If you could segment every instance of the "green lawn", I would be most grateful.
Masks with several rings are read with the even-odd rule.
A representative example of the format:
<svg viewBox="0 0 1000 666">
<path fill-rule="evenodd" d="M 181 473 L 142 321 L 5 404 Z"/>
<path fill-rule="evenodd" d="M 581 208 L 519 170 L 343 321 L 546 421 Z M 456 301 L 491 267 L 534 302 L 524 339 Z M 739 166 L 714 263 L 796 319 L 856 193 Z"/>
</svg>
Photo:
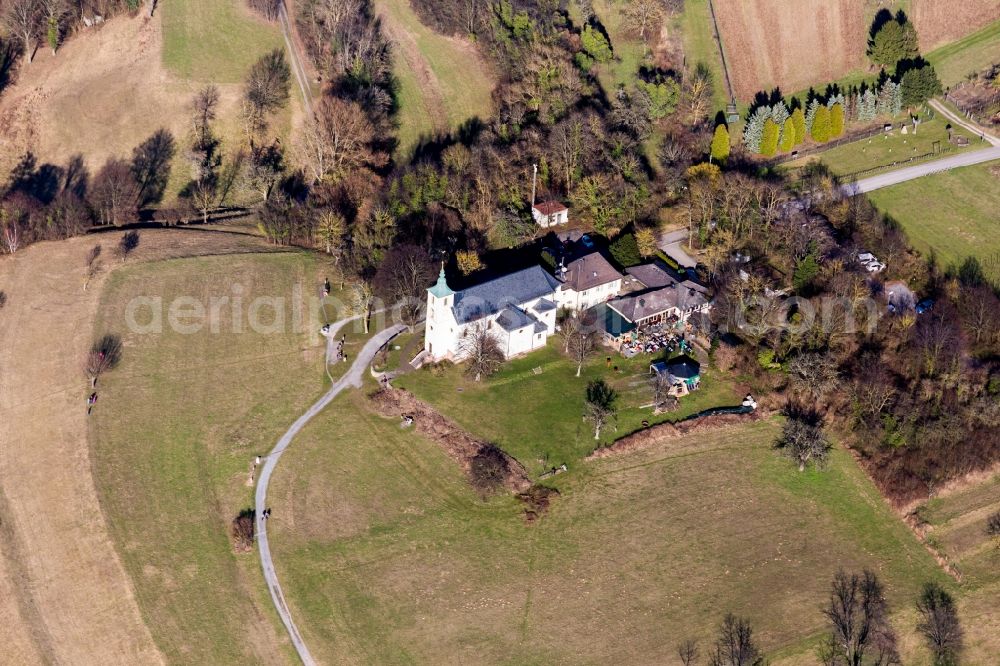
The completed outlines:
<svg viewBox="0 0 1000 666">
<path fill-rule="evenodd" d="M 941 47 L 929 53 L 926 57 L 934 66 L 944 86 L 952 86 L 963 81 L 968 74 L 979 71 L 991 64 L 1000 61 L 1000 19 L 959 40 Z"/>
<path fill-rule="evenodd" d="M 1000 278 L 1000 178 L 990 172 L 990 168 L 997 168 L 999 161 L 936 174 L 872 192 L 868 196 L 876 206 L 899 222 L 916 248 L 928 254 L 933 248 L 942 264 L 958 263 L 967 256 L 977 256 L 994 279 Z"/>
<path fill-rule="evenodd" d="M 709 407 L 738 404 L 743 397 L 730 383 L 708 369 L 704 370 L 701 389 L 681 399 L 681 409 L 676 412 L 654 416 L 651 409 L 640 407 L 652 403 L 652 391 L 648 374 L 649 356 L 643 355 L 627 361 L 614 353 L 612 363 L 620 369 L 607 368 L 603 347 L 587 364 L 580 378 L 575 377 L 576 366 L 559 353 L 560 340 L 554 339 L 543 349 L 508 363 L 498 375 L 477 383 L 464 376 L 464 366 L 448 366 L 439 376 L 427 368 L 397 379 L 396 385 L 410 390 L 418 397 L 431 403 L 462 426 L 480 437 L 495 442 L 524 464 L 532 475 L 564 463 L 572 467 L 597 447 L 590 424 L 582 420 L 588 380 L 603 377 L 620 393 L 618 429 L 604 428 L 600 442 L 605 444 L 641 427 L 643 419 L 653 423 L 677 419 Z"/>
<path fill-rule="evenodd" d="M 256 553 L 235 554 L 228 535 L 230 521 L 243 508 L 252 506 L 253 488 L 247 484 L 253 456 L 266 453 L 289 424 L 314 400 L 327 383 L 322 368 L 322 348 L 312 335 L 313 327 L 302 309 L 301 333 L 292 331 L 293 284 L 307 297 L 321 281 L 318 260 L 302 252 L 179 259 L 139 264 L 114 272 L 102 297 L 97 330 L 121 335 L 125 349 L 122 364 L 98 382 L 99 401 L 91 418 L 91 455 L 97 488 L 119 554 L 132 581 L 143 617 L 161 651 L 171 663 L 292 663 L 292 652 L 264 585 Z M 170 329 L 167 309 L 176 297 L 191 297 L 206 305 L 212 297 L 235 296 L 234 285 L 242 287 L 243 333 L 234 332 L 231 308 L 223 306 L 216 334 L 209 327 L 189 335 Z M 128 303 L 143 295 L 163 298 L 163 334 L 131 333 L 127 324 Z M 257 296 L 285 298 L 285 330 L 274 333 L 251 331 L 248 317 Z M 142 324 L 152 321 L 148 305 L 137 308 L 134 320 Z M 272 323 L 270 307 L 259 309 L 260 324 Z"/>
<path fill-rule="evenodd" d="M 491 111 L 491 95 L 494 84 L 493 77 L 473 44 L 435 32 L 420 21 L 407 0 L 377 0 L 376 5 L 394 42 L 394 71 L 398 84 L 400 150 L 404 152 L 413 148 L 421 136 L 429 135 L 438 129 L 453 129 L 472 117 L 487 118 Z"/>
<path fill-rule="evenodd" d="M 684 53 L 691 68 L 700 62 L 707 65 L 713 75 L 714 91 L 713 99 L 716 110 L 723 110 L 730 101 L 727 97 L 723 67 L 718 45 L 713 36 L 713 28 L 707 0 L 686 0 L 683 11 L 679 18 L 678 28 L 682 31 Z"/>
<path fill-rule="evenodd" d="M 704 649 L 722 615 L 729 610 L 752 618 L 756 635 L 770 654 L 812 654 L 824 621 L 819 609 L 835 570 L 873 567 L 886 584 L 890 603 L 897 607 L 910 604 L 922 580 L 944 580 L 927 553 L 890 511 L 847 453 L 837 450 L 827 471 L 801 473 L 771 450 L 777 424 L 765 421 L 730 430 L 696 434 L 628 456 L 587 463 L 551 479 L 561 493 L 540 523 L 525 525 L 519 503 L 507 495 L 484 502 L 474 496 L 456 465 L 435 444 L 371 412 L 362 394 L 338 397 L 328 412 L 312 422 L 285 456 L 273 479 L 274 516 L 269 526 L 276 565 L 297 622 L 315 656 L 323 662 L 388 664 L 419 663 L 541 664 L 663 663 L 673 658 L 676 644 L 687 637 L 698 639 Z M 565 427 L 551 420 L 548 429 Z"/>
<path fill-rule="evenodd" d="M 958 127 L 952 128 L 955 134 L 969 138 L 971 142 L 967 148 L 962 148 L 948 144 L 947 120 L 943 118 L 936 118 L 920 123 L 916 135 L 912 134 L 902 135 L 898 129 L 899 119 L 895 121 L 897 128 L 892 135 L 883 134 L 832 148 L 817 155 L 813 155 L 784 164 L 785 168 L 796 168 L 815 160 L 823 161 L 837 175 L 852 174 L 877 167 L 891 168 L 893 162 L 905 160 L 911 157 L 931 153 L 935 150 L 934 145 L 937 141 L 940 150 L 948 154 L 978 147 L 978 143 L 970 133 Z M 926 159 L 938 159 L 933 154 Z"/>
<path fill-rule="evenodd" d="M 597 74 L 602 86 L 610 98 L 613 94 L 620 85 L 630 89 L 636 81 L 639 68 L 644 62 L 649 49 L 643 41 L 625 32 L 623 24 L 623 3 L 615 0 L 594 0 L 594 10 L 611 39 L 611 44 L 614 54 L 614 60 L 609 63 L 597 65 Z"/>
<path fill-rule="evenodd" d="M 162 12 L 164 40 L 163 60 L 166 67 L 181 78 L 214 83 L 241 83 L 251 64 L 264 53 L 277 48 L 284 48 L 284 42 L 277 24 L 270 24 L 252 15 L 241 0 L 171 0 L 160 5 L 157 11 Z"/>
</svg>

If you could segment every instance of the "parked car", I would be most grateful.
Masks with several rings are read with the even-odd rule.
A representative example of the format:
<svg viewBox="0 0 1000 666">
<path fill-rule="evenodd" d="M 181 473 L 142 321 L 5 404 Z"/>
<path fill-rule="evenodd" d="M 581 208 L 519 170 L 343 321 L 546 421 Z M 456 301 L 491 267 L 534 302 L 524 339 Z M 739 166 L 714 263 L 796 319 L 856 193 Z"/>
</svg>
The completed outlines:
<svg viewBox="0 0 1000 666">
<path fill-rule="evenodd" d="M 585 234 L 579 239 L 582 245 L 587 248 L 594 248 L 594 242 L 592 238 L 591 238 L 589 234 Z"/>
<path fill-rule="evenodd" d="M 917 314 L 923 314 L 931 310 L 934 304 L 934 299 L 924 299 L 917 303 L 915 309 Z"/>
</svg>

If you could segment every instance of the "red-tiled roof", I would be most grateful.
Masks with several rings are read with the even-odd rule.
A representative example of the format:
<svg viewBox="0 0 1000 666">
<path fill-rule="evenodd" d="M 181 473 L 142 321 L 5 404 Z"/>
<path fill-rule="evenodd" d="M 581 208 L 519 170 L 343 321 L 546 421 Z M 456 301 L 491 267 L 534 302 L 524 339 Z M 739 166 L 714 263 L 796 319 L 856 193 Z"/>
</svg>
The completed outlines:
<svg viewBox="0 0 1000 666">
<path fill-rule="evenodd" d="M 566 206 L 556 201 L 549 201 L 535 204 L 534 207 L 539 213 L 546 216 L 551 215 L 568 210 Z"/>
</svg>

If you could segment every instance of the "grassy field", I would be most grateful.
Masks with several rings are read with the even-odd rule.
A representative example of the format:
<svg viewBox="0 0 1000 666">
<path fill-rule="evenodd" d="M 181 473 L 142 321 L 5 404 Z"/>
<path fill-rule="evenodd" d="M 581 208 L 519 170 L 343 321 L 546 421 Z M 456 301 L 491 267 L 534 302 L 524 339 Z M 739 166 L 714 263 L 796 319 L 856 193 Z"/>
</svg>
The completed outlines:
<svg viewBox="0 0 1000 666">
<path fill-rule="evenodd" d="M 681 409 L 676 412 L 654 416 L 651 409 L 639 407 L 652 402 L 648 368 L 651 359 L 645 356 L 626 360 L 615 354 L 612 361 L 620 371 L 607 368 L 603 350 L 585 366 L 581 377 L 575 377 L 576 367 L 559 353 L 560 340 L 554 340 L 545 349 L 508 363 L 496 377 L 477 383 L 463 375 L 464 366 L 450 366 L 439 376 L 426 369 L 399 378 L 395 383 L 434 405 L 465 428 L 485 439 L 495 442 L 524 464 L 532 475 L 564 463 L 573 466 L 597 446 L 591 426 L 582 419 L 587 381 L 604 377 L 620 393 L 618 429 L 604 428 L 600 442 L 607 443 L 639 428 L 644 418 L 653 423 L 676 419 L 713 406 L 740 404 L 743 395 L 730 383 L 708 369 L 703 372 L 701 389 L 681 400 Z"/>
<path fill-rule="evenodd" d="M 933 248 L 942 265 L 959 262 L 967 256 L 977 256 L 994 279 L 1000 279 L 1000 237 L 998 233 L 1000 202 L 1000 178 L 991 173 L 1000 163 L 992 162 L 932 175 L 872 192 L 868 195 L 875 205 L 899 222 L 916 248 L 927 254 Z"/>
<path fill-rule="evenodd" d="M 300 412 L 323 389 L 322 350 L 302 309 L 302 319 L 295 319 L 292 302 L 312 294 L 321 280 L 319 261 L 298 252 L 193 258 L 138 264 L 114 273 L 103 294 L 97 329 L 122 335 L 125 351 L 122 366 L 99 381 L 100 400 L 90 421 L 94 476 L 117 549 L 132 580 L 141 612 L 159 648 L 172 663 L 288 662 L 291 652 L 263 583 L 256 554 L 235 555 L 228 534 L 229 523 L 239 510 L 252 505 L 252 487 L 247 483 L 254 455 L 265 453 Z M 172 330 L 165 312 L 163 334 L 132 333 L 124 323 L 129 301 L 140 295 L 162 296 L 165 311 L 175 297 L 189 296 L 206 305 L 212 297 L 237 295 L 234 284 L 242 288 L 242 334 L 232 322 L 233 308 L 223 306 L 216 334 L 207 327 L 194 335 Z M 284 298 L 285 325 L 280 332 L 252 331 L 249 318 L 258 295 Z M 149 306 L 139 308 L 134 320 L 142 324 L 151 322 Z M 273 323 L 270 306 L 258 310 L 261 325 Z M 292 289 L 300 284 L 301 296 Z"/>
<path fill-rule="evenodd" d="M 951 86 L 963 81 L 968 74 L 978 71 L 995 62 L 1000 61 L 1000 19 L 961 39 L 931 51 L 926 57 L 934 66 L 944 86 Z"/>
<path fill-rule="evenodd" d="M 835 569 L 873 567 L 886 583 L 891 604 L 908 605 L 921 581 L 944 579 L 926 552 L 890 512 L 847 454 L 836 450 L 828 471 L 800 473 L 770 449 L 777 425 L 761 421 L 737 429 L 697 434 L 629 456 L 585 464 L 553 479 L 561 494 L 542 521 L 529 527 L 520 516 L 521 505 L 508 496 L 482 502 L 473 495 L 459 471 L 436 445 L 372 413 L 360 394 L 339 397 L 329 415 L 311 422 L 274 476 L 271 538 L 278 570 L 301 630 L 319 659 L 334 663 L 662 663 L 684 637 L 700 639 L 703 650 L 721 615 L 730 610 L 751 617 L 762 644 L 774 654 L 811 654 L 824 621 L 818 610 Z"/>
<path fill-rule="evenodd" d="M 243 2 L 235 0 L 172 0 L 161 5 L 157 10 L 163 14 L 163 61 L 166 68 L 181 78 L 214 83 L 241 83 L 251 64 L 264 53 L 277 48 L 285 48 L 278 24 L 270 24 L 251 14 Z"/>
<path fill-rule="evenodd" d="M 707 0 L 687 0 L 684 4 L 684 10 L 679 19 L 679 26 L 683 36 L 683 46 L 689 68 L 699 63 L 705 63 L 712 73 L 714 85 L 713 103 L 717 109 L 724 109 L 729 100 L 726 93 L 725 80 L 719 48 L 713 36 L 713 29 Z"/>
<path fill-rule="evenodd" d="M 944 554 L 962 575 L 962 593 L 958 608 L 967 633 L 965 663 L 989 663 L 1000 651 L 1000 614 L 997 609 L 996 601 L 1000 596 L 1000 542 L 988 536 L 985 529 L 987 517 L 1000 510 L 1000 473 L 978 483 L 972 484 L 955 491 L 949 491 L 929 501 L 917 511 L 928 524 L 928 541 Z"/>
<path fill-rule="evenodd" d="M 376 8 L 383 21 L 387 33 L 394 43 L 394 72 L 398 82 L 399 118 L 399 150 L 404 154 L 415 146 L 421 137 L 453 129 L 472 117 L 487 118 L 491 109 L 491 94 L 494 84 L 493 76 L 473 44 L 464 39 L 441 35 L 422 24 L 406 0 L 376 0 Z"/>
<path fill-rule="evenodd" d="M 949 154 L 978 147 L 978 143 L 970 133 L 961 128 L 952 128 L 955 134 L 969 138 L 971 142 L 966 149 L 948 144 L 947 120 L 943 118 L 935 118 L 921 123 L 916 134 L 903 135 L 897 130 L 891 135 L 880 135 L 835 147 L 825 151 L 817 156 L 810 156 L 786 163 L 784 167 L 793 168 L 802 166 L 809 162 L 818 160 L 829 166 L 832 171 L 839 175 L 854 174 L 865 170 L 883 166 L 890 167 L 894 161 L 905 160 L 915 156 L 933 153 L 936 141 L 942 151 L 949 150 Z M 937 159 L 937 155 L 932 155 L 926 159 Z"/>
<path fill-rule="evenodd" d="M 609 36 L 615 59 L 609 63 L 597 65 L 597 74 L 603 88 L 610 98 L 619 86 L 630 88 L 635 83 L 640 66 L 644 63 L 649 50 L 645 42 L 627 33 L 623 25 L 622 3 L 612 0 L 594 0 L 594 10 Z M 579 23 L 579 18 L 574 19 Z"/>
</svg>

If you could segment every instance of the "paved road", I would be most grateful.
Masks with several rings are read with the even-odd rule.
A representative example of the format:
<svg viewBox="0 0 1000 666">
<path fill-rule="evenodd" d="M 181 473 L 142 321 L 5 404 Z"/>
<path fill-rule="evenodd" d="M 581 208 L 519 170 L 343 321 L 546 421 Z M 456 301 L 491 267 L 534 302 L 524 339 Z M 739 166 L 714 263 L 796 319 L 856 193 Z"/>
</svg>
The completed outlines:
<svg viewBox="0 0 1000 666">
<path fill-rule="evenodd" d="M 318 414 L 344 389 L 350 387 L 361 387 L 363 374 L 380 348 L 407 327 L 401 325 L 395 325 L 376 334 L 366 343 L 345 375 L 335 382 L 327 392 L 301 416 L 287 430 L 264 461 L 255 493 L 256 531 L 263 573 L 274 604 L 288 632 L 299 657 L 306 666 L 312 666 L 316 663 L 302 639 L 292 619 L 275 572 L 268 541 L 264 511 L 267 506 L 267 491 L 270 478 L 279 459 L 297 433 L 314 417 Z M 348 319 L 330 325 L 334 334 Z"/>
<path fill-rule="evenodd" d="M 697 261 L 688 254 L 683 248 L 688 239 L 688 230 L 683 229 L 662 233 L 658 245 L 665 253 L 676 261 L 681 267 L 696 267 Z"/>
<path fill-rule="evenodd" d="M 912 180 L 927 175 L 960 167 L 973 165 L 993 160 L 1000 160 L 1000 146 L 993 146 L 983 149 L 970 151 L 933 161 L 884 173 L 841 186 L 844 193 L 851 196 Z"/>
<path fill-rule="evenodd" d="M 965 152 L 937 160 L 888 172 L 857 181 L 843 186 L 843 191 L 851 196 L 904 182 L 927 175 L 964 166 L 969 166 L 993 160 L 1000 159 L 1000 138 L 985 132 L 979 127 L 955 114 L 937 100 L 932 100 L 928 103 L 938 112 L 954 124 L 960 126 L 975 135 L 983 137 L 990 147 Z"/>
</svg>

